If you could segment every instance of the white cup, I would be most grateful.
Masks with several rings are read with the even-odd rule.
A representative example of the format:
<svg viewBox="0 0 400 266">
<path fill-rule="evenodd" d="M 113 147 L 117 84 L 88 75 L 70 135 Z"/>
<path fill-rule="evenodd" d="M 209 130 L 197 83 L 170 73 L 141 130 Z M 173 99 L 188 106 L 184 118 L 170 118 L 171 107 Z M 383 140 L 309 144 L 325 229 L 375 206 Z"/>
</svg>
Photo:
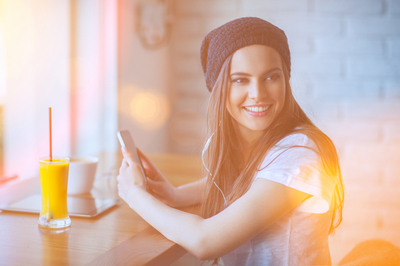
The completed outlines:
<svg viewBox="0 0 400 266">
<path fill-rule="evenodd" d="M 77 194 L 90 193 L 93 186 L 94 179 L 96 174 L 96 170 L 99 159 L 97 157 L 89 156 L 74 156 L 70 158 L 69 170 L 68 183 L 68 187 L 67 194 Z"/>
</svg>

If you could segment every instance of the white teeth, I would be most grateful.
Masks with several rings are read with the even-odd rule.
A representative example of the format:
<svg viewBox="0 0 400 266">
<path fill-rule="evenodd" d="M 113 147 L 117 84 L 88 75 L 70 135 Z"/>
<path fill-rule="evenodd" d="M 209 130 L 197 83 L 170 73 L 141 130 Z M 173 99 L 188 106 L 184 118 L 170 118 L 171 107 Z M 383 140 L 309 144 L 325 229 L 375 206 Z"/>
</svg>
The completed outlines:
<svg viewBox="0 0 400 266">
<path fill-rule="evenodd" d="M 263 112 L 267 110 L 269 106 L 266 106 L 262 107 L 246 107 L 244 108 L 252 112 Z"/>
</svg>

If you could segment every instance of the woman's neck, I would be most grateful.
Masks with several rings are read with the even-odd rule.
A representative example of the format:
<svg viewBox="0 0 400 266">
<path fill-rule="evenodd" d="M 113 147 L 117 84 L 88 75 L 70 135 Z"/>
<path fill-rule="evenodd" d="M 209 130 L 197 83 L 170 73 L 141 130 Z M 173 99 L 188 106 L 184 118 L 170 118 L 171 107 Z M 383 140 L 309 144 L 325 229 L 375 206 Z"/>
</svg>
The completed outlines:
<svg viewBox="0 0 400 266">
<path fill-rule="evenodd" d="M 243 156 L 246 162 L 248 158 L 251 151 L 251 147 L 254 142 L 262 135 L 260 134 L 242 134 L 246 132 L 244 132 L 236 127 L 235 126 L 235 130 L 241 146 L 242 147 L 243 155 Z"/>
<path fill-rule="evenodd" d="M 244 149 L 249 149 L 252 144 L 263 134 L 263 131 L 253 131 L 243 127 L 244 126 L 239 126 L 235 125 L 234 127 L 237 135 L 241 144 Z"/>
</svg>

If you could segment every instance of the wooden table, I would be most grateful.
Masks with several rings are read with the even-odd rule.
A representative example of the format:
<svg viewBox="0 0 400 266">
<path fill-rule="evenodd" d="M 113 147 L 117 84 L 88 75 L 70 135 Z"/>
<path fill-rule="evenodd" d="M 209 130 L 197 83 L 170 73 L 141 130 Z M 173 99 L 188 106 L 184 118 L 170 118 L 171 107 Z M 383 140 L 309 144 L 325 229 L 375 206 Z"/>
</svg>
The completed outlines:
<svg viewBox="0 0 400 266">
<path fill-rule="evenodd" d="M 56 230 L 40 229 L 37 224 L 38 214 L 33 214 L 6 212 L 0 212 L 0 265 L 168 265 L 180 258 L 187 251 L 178 245 L 168 240 L 150 226 L 124 202 L 121 199 L 119 205 L 94 218 L 83 218 L 71 217 L 72 222 L 71 227 L 64 230 Z M 153 162 L 175 186 L 198 180 L 201 176 L 201 160 L 197 157 L 174 155 L 149 155 Z M 115 176 L 117 171 L 96 181 L 92 194 L 98 197 L 117 197 Z M 38 182 L 39 178 L 34 178 L 4 190 L 0 198 L 4 201 L 5 194 L 22 196 L 31 193 L 39 188 Z M 18 191 L 10 191 L 18 187 Z"/>
</svg>

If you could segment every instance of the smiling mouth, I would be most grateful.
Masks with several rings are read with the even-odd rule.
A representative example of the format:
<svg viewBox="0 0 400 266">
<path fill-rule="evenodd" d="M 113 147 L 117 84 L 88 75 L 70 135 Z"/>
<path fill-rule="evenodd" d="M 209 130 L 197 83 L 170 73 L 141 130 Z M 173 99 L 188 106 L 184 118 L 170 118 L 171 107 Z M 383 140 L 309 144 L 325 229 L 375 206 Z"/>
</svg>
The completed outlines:
<svg viewBox="0 0 400 266">
<path fill-rule="evenodd" d="M 246 109 L 248 111 L 255 113 L 262 113 L 268 110 L 270 106 L 269 104 L 268 106 L 256 107 L 244 107 L 244 109 Z"/>
<path fill-rule="evenodd" d="M 243 107 L 244 111 L 248 114 L 254 117 L 262 117 L 266 116 L 269 112 L 270 108 L 272 105 L 268 105 L 266 106 L 249 106 Z"/>
</svg>

